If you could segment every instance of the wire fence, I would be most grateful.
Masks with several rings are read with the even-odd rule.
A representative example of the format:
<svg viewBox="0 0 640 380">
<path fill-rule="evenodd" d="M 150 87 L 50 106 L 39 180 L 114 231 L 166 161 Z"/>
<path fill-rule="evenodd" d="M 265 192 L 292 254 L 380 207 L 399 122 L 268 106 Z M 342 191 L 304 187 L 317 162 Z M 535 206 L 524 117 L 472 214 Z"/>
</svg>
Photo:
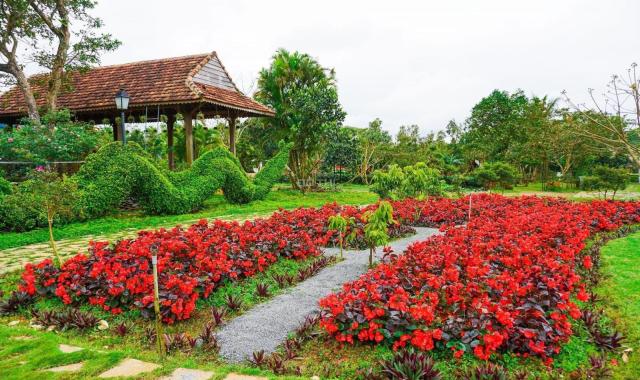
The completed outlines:
<svg viewBox="0 0 640 380">
<path fill-rule="evenodd" d="M 55 172 L 62 176 L 63 175 L 70 175 L 76 173 L 85 161 L 48 161 L 44 162 L 22 161 L 0 161 L 0 175 L 4 171 L 4 176 L 8 179 L 14 182 L 20 182 L 26 179 L 28 172 L 38 167 L 42 167 L 48 171 Z"/>
</svg>

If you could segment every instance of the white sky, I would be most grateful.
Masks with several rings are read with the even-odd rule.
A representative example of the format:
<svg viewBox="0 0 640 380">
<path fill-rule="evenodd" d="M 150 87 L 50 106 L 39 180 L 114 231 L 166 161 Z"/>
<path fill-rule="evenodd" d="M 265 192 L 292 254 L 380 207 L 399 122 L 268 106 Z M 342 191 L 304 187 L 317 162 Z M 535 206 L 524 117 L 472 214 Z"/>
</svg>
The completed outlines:
<svg viewBox="0 0 640 380">
<path fill-rule="evenodd" d="M 443 129 L 449 119 L 465 120 L 474 104 L 496 88 L 512 91 L 521 88 L 528 94 L 558 96 L 565 88 L 574 99 L 585 101 L 588 87 L 601 88 L 613 73 L 623 73 L 633 61 L 640 63 L 640 0 L 508 0 L 372 1 L 214 0 L 100 0 L 95 14 L 103 18 L 106 29 L 124 43 L 117 51 L 104 56 L 103 63 L 108 64 L 216 51 L 239 87 L 250 94 L 254 89 L 258 70 L 268 65 L 275 50 L 281 47 L 308 53 L 325 66 L 336 68 L 340 100 L 348 114 L 345 124 L 362 127 L 375 117 L 381 117 L 385 128 L 394 132 L 403 124 L 419 124 L 423 132 Z"/>
</svg>

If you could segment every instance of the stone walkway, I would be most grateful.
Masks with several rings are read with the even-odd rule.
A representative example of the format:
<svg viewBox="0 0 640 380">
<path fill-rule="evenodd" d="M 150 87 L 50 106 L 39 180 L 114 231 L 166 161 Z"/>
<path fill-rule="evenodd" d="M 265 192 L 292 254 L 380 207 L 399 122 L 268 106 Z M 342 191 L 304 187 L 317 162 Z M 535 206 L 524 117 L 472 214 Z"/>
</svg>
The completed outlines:
<svg viewBox="0 0 640 380">
<path fill-rule="evenodd" d="M 313 277 L 303 282 L 286 292 L 264 303 L 258 305 L 246 313 L 232 320 L 221 329 L 217 335 L 221 347 L 220 354 L 227 361 L 237 363 L 250 358 L 253 352 L 263 350 L 269 354 L 285 341 L 289 333 L 297 328 L 305 319 L 309 315 L 318 310 L 318 301 L 332 292 L 339 289 L 344 283 L 355 279 L 368 270 L 368 250 L 360 251 L 345 251 L 344 260 L 330 267 L 326 268 Z M 422 228 L 416 228 L 417 233 L 410 237 L 397 240 L 390 244 L 395 253 L 401 253 L 413 242 L 425 239 L 437 233 L 438 229 Z M 339 248 L 326 248 L 325 255 L 339 255 Z M 378 249 L 378 260 L 382 255 L 382 250 Z"/>
<path fill-rule="evenodd" d="M 48 242 L 43 242 L 4 250 L 0 250 L 0 274 L 16 270 L 22 268 L 26 263 L 33 262 L 37 262 L 45 258 L 49 258 L 53 257 L 53 253 Z M 105 241 L 114 242 L 126 238 L 135 237 L 140 230 L 136 228 L 132 228 L 108 234 L 98 235 L 87 235 L 77 238 L 56 240 L 56 245 L 60 254 L 63 259 L 70 257 L 80 252 L 86 252 L 88 246 L 90 241 Z M 256 214 L 239 217 L 235 217 L 232 215 L 225 215 L 208 219 L 237 220 L 242 221 L 259 217 L 270 215 L 268 212 L 267 214 Z M 188 226 L 197 222 L 203 218 L 199 218 L 178 223 L 174 222 L 170 224 L 157 226 L 149 229 L 172 228 L 177 225 Z"/>
</svg>

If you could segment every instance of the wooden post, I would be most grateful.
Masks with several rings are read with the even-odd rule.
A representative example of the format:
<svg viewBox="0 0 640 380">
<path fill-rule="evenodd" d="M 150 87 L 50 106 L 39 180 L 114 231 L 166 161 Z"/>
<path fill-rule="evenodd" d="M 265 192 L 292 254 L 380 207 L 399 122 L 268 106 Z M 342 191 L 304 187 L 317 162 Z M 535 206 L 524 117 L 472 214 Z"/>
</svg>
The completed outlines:
<svg viewBox="0 0 640 380">
<path fill-rule="evenodd" d="M 114 137 L 114 141 L 121 141 L 121 131 L 118 125 L 117 120 L 118 116 L 113 116 L 112 121 L 113 131 Z"/>
<path fill-rule="evenodd" d="M 231 117 L 230 119 L 229 117 L 229 149 L 233 155 L 236 155 L 236 144 L 235 140 L 236 128 L 236 119 L 235 117 Z"/>
<path fill-rule="evenodd" d="M 115 120 L 114 120 L 110 123 L 112 124 L 113 136 L 113 141 L 118 141 L 118 130 L 117 126 L 115 122 Z"/>
<path fill-rule="evenodd" d="M 167 118 L 167 143 L 168 165 L 170 170 L 175 169 L 174 152 L 174 127 L 176 116 L 175 118 L 175 114 L 168 113 Z"/>
<path fill-rule="evenodd" d="M 156 340 L 158 352 L 160 357 L 162 361 L 164 357 L 163 342 L 162 344 L 163 338 L 162 325 L 160 309 L 159 296 L 158 271 L 158 266 L 157 253 L 154 252 L 152 256 L 153 275 L 154 285 L 154 305 L 156 329 Z"/>
<path fill-rule="evenodd" d="M 183 118 L 185 138 L 185 157 L 187 165 L 191 166 L 194 156 L 193 133 L 193 111 L 189 111 L 184 113 Z"/>
</svg>

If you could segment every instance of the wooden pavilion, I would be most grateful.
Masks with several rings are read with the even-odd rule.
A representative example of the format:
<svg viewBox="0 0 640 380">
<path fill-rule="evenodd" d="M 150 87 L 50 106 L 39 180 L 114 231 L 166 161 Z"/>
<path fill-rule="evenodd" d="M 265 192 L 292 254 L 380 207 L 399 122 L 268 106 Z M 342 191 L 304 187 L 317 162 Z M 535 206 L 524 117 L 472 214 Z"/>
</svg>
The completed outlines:
<svg viewBox="0 0 640 380">
<path fill-rule="evenodd" d="M 108 119 L 113 128 L 114 140 L 122 140 L 120 129 L 116 125 L 116 119 L 119 115 L 114 99 L 116 92 L 123 88 L 129 93 L 130 101 L 125 118 L 146 116 L 148 121 L 158 121 L 156 115 L 167 116 L 168 153 L 169 167 L 174 168 L 174 124 L 178 113 L 182 115 L 186 142 L 186 160 L 189 165 L 193 160 L 194 149 L 193 140 L 193 119 L 200 113 L 206 118 L 227 118 L 229 125 L 229 148 L 235 155 L 235 131 L 237 118 L 273 116 L 275 111 L 243 94 L 234 83 L 216 53 L 205 54 L 145 61 L 93 68 L 87 71 L 70 73 L 68 82 L 58 99 L 58 108 L 69 109 L 77 120 L 99 123 Z M 0 96 L 0 123 L 14 124 L 27 113 L 23 95 L 19 88 L 14 87 Z M 47 74 L 38 74 L 29 79 L 39 107 L 45 105 L 46 81 L 42 78 Z"/>
</svg>

